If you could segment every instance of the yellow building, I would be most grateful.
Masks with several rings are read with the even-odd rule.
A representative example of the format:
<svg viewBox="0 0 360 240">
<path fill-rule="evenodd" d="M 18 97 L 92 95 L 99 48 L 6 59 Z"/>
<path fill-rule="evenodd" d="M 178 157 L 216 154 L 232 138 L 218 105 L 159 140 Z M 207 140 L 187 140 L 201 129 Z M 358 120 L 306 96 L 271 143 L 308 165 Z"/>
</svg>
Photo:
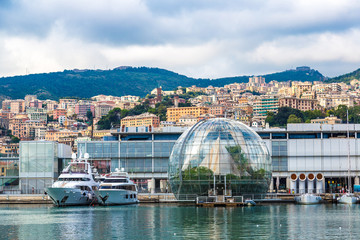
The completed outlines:
<svg viewBox="0 0 360 240">
<path fill-rule="evenodd" d="M 48 141 L 59 141 L 59 138 L 62 138 L 71 136 L 75 136 L 77 137 L 79 133 L 78 132 L 68 131 L 70 130 L 63 131 L 53 130 L 49 130 L 51 131 L 47 131 L 45 135 L 45 140 Z"/>
<path fill-rule="evenodd" d="M 3 155 L 10 155 L 12 154 L 17 155 L 19 150 L 19 143 L 3 143 L 1 146 L 0 153 Z"/>
<path fill-rule="evenodd" d="M 90 131 L 92 131 L 91 128 L 93 127 L 89 126 L 88 129 L 81 132 L 83 136 L 91 136 L 92 133 L 93 134 L 93 138 L 97 138 L 99 139 L 104 137 L 105 136 L 111 136 L 110 130 L 94 130 L 93 133 Z"/>
<path fill-rule="evenodd" d="M 121 120 L 121 126 L 127 127 L 131 127 L 148 126 L 159 127 L 160 123 L 160 118 L 154 114 L 148 113 L 144 113 L 136 116 L 130 116 L 126 117 Z"/>
<path fill-rule="evenodd" d="M 311 122 L 312 123 L 329 124 L 341 124 L 342 122 L 342 120 L 336 117 L 332 116 L 331 117 L 327 117 L 324 119 L 312 119 Z"/>
<path fill-rule="evenodd" d="M 167 111 L 167 121 L 174 122 L 178 122 L 180 118 L 184 115 L 191 115 L 198 118 L 201 115 L 209 113 L 209 108 L 207 107 L 180 107 L 176 108 L 168 108 Z"/>
</svg>

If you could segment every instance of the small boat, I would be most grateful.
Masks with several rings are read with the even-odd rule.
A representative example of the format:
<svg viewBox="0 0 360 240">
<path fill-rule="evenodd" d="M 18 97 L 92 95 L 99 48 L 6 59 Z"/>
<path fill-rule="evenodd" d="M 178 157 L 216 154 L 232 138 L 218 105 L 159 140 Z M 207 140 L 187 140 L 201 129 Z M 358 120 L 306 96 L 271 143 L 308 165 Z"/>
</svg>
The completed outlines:
<svg viewBox="0 0 360 240">
<path fill-rule="evenodd" d="M 134 182 L 130 180 L 127 173 L 116 168 L 115 171 L 106 176 L 104 180 L 100 185 L 99 189 L 94 192 L 100 204 L 105 205 L 118 205 L 133 204 L 138 203 L 138 191 L 137 186 Z"/>
<path fill-rule="evenodd" d="M 92 168 L 88 160 L 89 156 L 86 152 L 83 159 L 81 155 L 77 160 L 74 152 L 72 156 L 73 161 L 63 170 L 58 179 L 51 187 L 45 189 L 45 191 L 56 206 L 66 206 L 85 205 L 89 205 L 97 201 L 94 191 L 98 189 L 99 183 L 95 181 L 96 169 Z"/>
<path fill-rule="evenodd" d="M 306 205 L 314 204 L 318 204 L 322 199 L 321 197 L 316 195 L 307 193 L 308 194 L 303 194 L 294 198 L 296 203 Z"/>
<path fill-rule="evenodd" d="M 343 204 L 354 204 L 358 202 L 359 200 L 359 198 L 355 196 L 356 195 L 349 193 L 347 193 L 343 195 L 342 196 L 337 198 L 338 203 Z"/>
<path fill-rule="evenodd" d="M 256 205 L 255 201 L 251 200 L 252 199 L 248 199 L 246 200 L 245 200 L 244 204 L 248 206 L 256 206 Z"/>
</svg>

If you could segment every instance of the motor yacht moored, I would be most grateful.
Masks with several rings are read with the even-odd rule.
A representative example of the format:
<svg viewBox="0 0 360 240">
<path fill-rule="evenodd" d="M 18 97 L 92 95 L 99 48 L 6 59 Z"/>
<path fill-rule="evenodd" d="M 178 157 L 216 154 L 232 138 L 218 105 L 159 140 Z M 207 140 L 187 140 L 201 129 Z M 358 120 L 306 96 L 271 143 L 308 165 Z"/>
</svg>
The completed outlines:
<svg viewBox="0 0 360 240">
<path fill-rule="evenodd" d="M 73 159 L 65 169 L 63 170 L 58 179 L 51 187 L 45 189 L 45 191 L 51 199 L 56 206 L 64 206 L 85 205 L 89 205 L 97 201 L 94 191 L 98 189 L 99 185 L 95 180 L 96 169 L 93 169 L 88 161 L 89 156 L 86 152 L 83 159 L 81 156 L 76 160 L 76 155 L 77 154 L 73 153 L 72 158 Z"/>
<path fill-rule="evenodd" d="M 95 193 L 99 203 L 103 205 L 118 205 L 133 204 L 138 203 L 138 191 L 137 186 L 134 182 L 130 180 L 127 173 L 123 171 L 119 171 L 119 169 L 115 169 L 115 172 L 110 173 L 109 175 L 105 177 L 104 181 L 100 185 L 99 190 L 96 190 Z"/>
</svg>

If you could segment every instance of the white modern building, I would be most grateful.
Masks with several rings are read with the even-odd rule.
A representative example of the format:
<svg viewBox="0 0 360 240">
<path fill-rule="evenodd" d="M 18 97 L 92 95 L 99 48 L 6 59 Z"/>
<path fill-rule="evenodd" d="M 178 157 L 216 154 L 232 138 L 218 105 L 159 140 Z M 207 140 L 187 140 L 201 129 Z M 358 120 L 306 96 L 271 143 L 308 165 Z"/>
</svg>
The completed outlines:
<svg viewBox="0 0 360 240">
<path fill-rule="evenodd" d="M 314 174 L 315 176 L 319 173 L 324 176 L 321 182 L 323 191 L 330 192 L 337 192 L 347 187 L 347 177 L 349 171 L 351 176 L 351 184 L 359 184 L 360 164 L 360 124 L 288 124 L 286 128 L 257 129 L 258 133 L 266 143 L 272 157 L 273 180 L 271 190 L 274 189 L 290 191 L 292 182 L 290 178 L 292 174 L 298 179 L 301 174 L 305 174 L 305 188 L 311 184 L 308 180 L 310 174 Z M 299 189 L 299 180 L 297 180 L 297 192 Z M 346 135 L 349 128 L 349 139 Z"/>
</svg>

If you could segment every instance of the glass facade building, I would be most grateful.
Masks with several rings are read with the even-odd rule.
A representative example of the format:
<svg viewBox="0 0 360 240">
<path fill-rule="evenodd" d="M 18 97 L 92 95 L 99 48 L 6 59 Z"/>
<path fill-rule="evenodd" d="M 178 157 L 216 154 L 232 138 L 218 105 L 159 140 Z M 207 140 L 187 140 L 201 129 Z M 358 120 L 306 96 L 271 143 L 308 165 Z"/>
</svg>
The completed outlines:
<svg viewBox="0 0 360 240">
<path fill-rule="evenodd" d="M 154 188 L 158 191 L 165 192 L 167 188 L 166 184 L 168 177 L 167 171 L 169 159 L 171 152 L 176 140 L 181 134 L 177 134 L 133 133 L 120 136 L 121 140 L 119 141 L 90 141 L 78 142 L 78 154 L 88 152 L 90 157 L 89 159 L 100 174 L 108 173 L 111 171 L 115 171 L 116 168 L 123 168 L 139 186 L 140 191 L 146 192 L 150 190 L 149 188 Z"/>
<path fill-rule="evenodd" d="M 51 186 L 53 182 L 58 176 L 63 167 L 62 163 L 62 159 L 70 159 L 71 155 L 71 147 L 63 144 L 59 144 L 55 142 L 47 141 L 22 141 L 20 144 L 20 165 L 19 172 L 21 193 L 31 194 L 38 193 L 43 193 L 45 188 Z"/>
<path fill-rule="evenodd" d="M 1 158 L 0 159 L 0 193 L 17 193 L 19 189 L 19 158 L 17 157 L 3 157 Z"/>
<path fill-rule="evenodd" d="M 175 196 L 185 194 L 208 195 L 212 194 L 219 195 L 229 195 L 229 190 L 231 195 L 236 196 L 245 194 L 266 193 L 271 179 L 271 159 L 267 148 L 264 142 L 256 132 L 247 126 L 239 122 L 233 120 L 222 118 L 217 118 L 199 122 L 183 133 L 174 146 L 169 163 L 169 177 L 171 189 Z M 208 191 L 216 191 L 211 193 Z"/>
</svg>

